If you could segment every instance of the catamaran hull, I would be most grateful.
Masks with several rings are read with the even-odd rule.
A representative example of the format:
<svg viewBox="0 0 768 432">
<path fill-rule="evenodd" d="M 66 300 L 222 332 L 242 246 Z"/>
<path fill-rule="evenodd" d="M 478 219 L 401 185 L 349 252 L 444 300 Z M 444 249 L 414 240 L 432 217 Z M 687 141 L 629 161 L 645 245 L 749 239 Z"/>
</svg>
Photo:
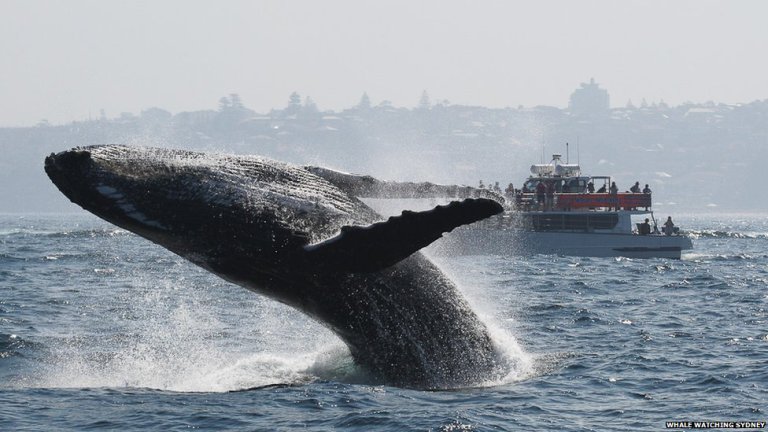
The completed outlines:
<svg viewBox="0 0 768 432">
<path fill-rule="evenodd" d="M 645 235 L 610 233 L 564 232 L 538 232 L 510 229 L 467 228 L 455 230 L 430 246 L 429 250 L 438 256 L 459 255 L 508 255 L 512 256 L 542 254 L 550 254 L 574 256 L 643 258 L 663 258 L 680 259 L 683 250 L 692 249 L 692 240 L 686 236 Z"/>
</svg>

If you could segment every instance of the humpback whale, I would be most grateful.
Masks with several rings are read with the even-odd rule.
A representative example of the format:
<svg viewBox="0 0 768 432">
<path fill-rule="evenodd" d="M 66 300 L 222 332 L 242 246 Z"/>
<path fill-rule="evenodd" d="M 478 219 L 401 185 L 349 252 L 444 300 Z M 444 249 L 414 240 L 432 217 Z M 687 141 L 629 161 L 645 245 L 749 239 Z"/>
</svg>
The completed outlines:
<svg viewBox="0 0 768 432">
<path fill-rule="evenodd" d="M 261 157 L 202 153 L 183 150 L 110 145 L 74 148 L 45 158 L 45 171 L 59 190 L 73 202 L 103 219 L 150 240 L 226 280 L 296 308 L 332 330 L 347 345 L 356 364 L 379 382 L 403 387 L 435 389 L 475 386 L 507 375 L 487 329 L 451 280 L 418 251 L 454 228 L 500 213 L 502 209 L 491 192 L 427 183 L 397 183 L 315 167 L 293 165 Z M 405 197 L 410 196 L 450 196 L 463 199 L 423 212 L 405 211 L 386 220 L 359 199 L 367 197 Z"/>
</svg>

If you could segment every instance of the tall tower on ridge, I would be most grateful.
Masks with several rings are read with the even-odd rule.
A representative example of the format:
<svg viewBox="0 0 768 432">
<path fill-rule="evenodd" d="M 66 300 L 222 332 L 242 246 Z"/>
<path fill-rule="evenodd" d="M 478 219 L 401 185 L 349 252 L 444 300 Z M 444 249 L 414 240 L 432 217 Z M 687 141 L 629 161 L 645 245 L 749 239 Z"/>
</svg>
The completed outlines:
<svg viewBox="0 0 768 432">
<path fill-rule="evenodd" d="M 575 90 L 570 97 L 569 110 L 575 115 L 587 116 L 604 115 L 609 111 L 609 96 L 607 90 L 599 88 L 599 86 L 592 77 L 589 83 L 581 83 L 581 87 Z"/>
</svg>

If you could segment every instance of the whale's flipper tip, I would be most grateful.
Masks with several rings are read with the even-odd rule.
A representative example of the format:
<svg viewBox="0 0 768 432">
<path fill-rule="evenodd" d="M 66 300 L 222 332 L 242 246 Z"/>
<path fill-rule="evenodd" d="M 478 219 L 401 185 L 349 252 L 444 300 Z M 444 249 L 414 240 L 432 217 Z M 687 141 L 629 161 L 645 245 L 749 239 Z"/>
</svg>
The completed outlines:
<svg viewBox="0 0 768 432">
<path fill-rule="evenodd" d="M 441 237 L 443 233 L 448 232 L 459 226 L 475 222 L 502 212 L 504 208 L 494 200 L 479 198 L 453 202 L 444 206 L 438 206 L 431 210 L 419 212 L 403 211 L 401 215 L 391 217 L 386 221 L 376 223 L 366 227 L 354 226 L 344 226 L 338 235 L 323 242 L 305 247 L 310 260 L 319 265 L 331 265 L 352 272 L 374 272 L 390 266 L 402 260 Z"/>
</svg>

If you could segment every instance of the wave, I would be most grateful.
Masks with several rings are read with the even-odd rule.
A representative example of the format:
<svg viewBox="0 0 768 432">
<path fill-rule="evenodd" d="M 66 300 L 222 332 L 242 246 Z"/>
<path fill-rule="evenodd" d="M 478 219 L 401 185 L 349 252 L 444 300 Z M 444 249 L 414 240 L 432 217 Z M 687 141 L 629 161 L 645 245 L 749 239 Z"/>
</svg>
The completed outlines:
<svg viewBox="0 0 768 432">
<path fill-rule="evenodd" d="M 0 264 L 9 264 L 7 265 L 19 264 L 23 265 L 27 263 L 42 263 L 54 261 L 61 262 L 74 262 L 91 265 L 91 264 L 98 265 L 97 263 L 91 263 L 91 261 L 101 259 L 101 252 L 97 251 L 75 252 L 68 253 L 62 252 L 52 252 L 46 251 L 41 248 L 36 249 L 28 248 L 23 253 L 14 255 L 6 253 L 0 253 Z M 1 276 L 5 270 L 0 270 Z"/>
<path fill-rule="evenodd" d="M 160 351 L 145 351 L 141 352 L 94 353 L 78 356 L 50 358 L 51 363 L 41 365 L 40 370 L 24 382 L 26 386 L 40 388 L 140 388 L 174 392 L 195 393 L 199 392 L 214 393 L 229 392 L 274 385 L 294 385 L 308 383 L 318 379 L 307 371 L 313 364 L 313 354 L 281 354 L 261 353 L 248 356 L 240 356 L 219 352 L 190 352 L 183 356 L 168 358 L 168 353 Z"/>
<path fill-rule="evenodd" d="M 728 254 L 707 253 L 695 252 L 684 252 L 681 256 L 682 261 L 698 262 L 705 261 L 737 262 L 742 261 L 761 260 L 765 259 L 768 255 L 762 254 L 750 254 L 746 253 Z"/>
<path fill-rule="evenodd" d="M 40 230 L 28 228 L 17 228 L 0 230 L 0 238 L 5 237 L 32 237 L 55 238 L 88 238 L 105 237 L 128 236 L 135 235 L 126 230 L 114 227 L 107 228 L 90 229 L 78 230 Z"/>
<path fill-rule="evenodd" d="M 757 239 L 764 240 L 768 239 L 768 233 L 762 232 L 741 232 L 717 230 L 689 230 L 685 232 L 685 234 L 695 239 L 705 238 L 740 239 Z"/>
<path fill-rule="evenodd" d="M 135 346 L 123 351 L 91 351 L 84 347 L 68 346 L 66 350 L 54 350 L 35 370 L 21 376 L 20 382 L 9 384 L 38 388 L 140 388 L 172 392 L 197 393 L 217 393 L 245 391 L 265 387 L 303 385 L 318 381 L 358 385 L 377 386 L 385 384 L 355 363 L 347 347 L 339 343 L 314 352 L 266 352 L 251 354 L 228 352 L 211 347 L 199 347 L 181 352 L 165 347 Z M 558 366 L 548 358 L 540 359 L 505 346 L 500 353 L 500 366 L 497 377 L 486 382 L 478 382 L 474 387 L 492 387 L 504 385 L 548 373 Z"/>
</svg>

